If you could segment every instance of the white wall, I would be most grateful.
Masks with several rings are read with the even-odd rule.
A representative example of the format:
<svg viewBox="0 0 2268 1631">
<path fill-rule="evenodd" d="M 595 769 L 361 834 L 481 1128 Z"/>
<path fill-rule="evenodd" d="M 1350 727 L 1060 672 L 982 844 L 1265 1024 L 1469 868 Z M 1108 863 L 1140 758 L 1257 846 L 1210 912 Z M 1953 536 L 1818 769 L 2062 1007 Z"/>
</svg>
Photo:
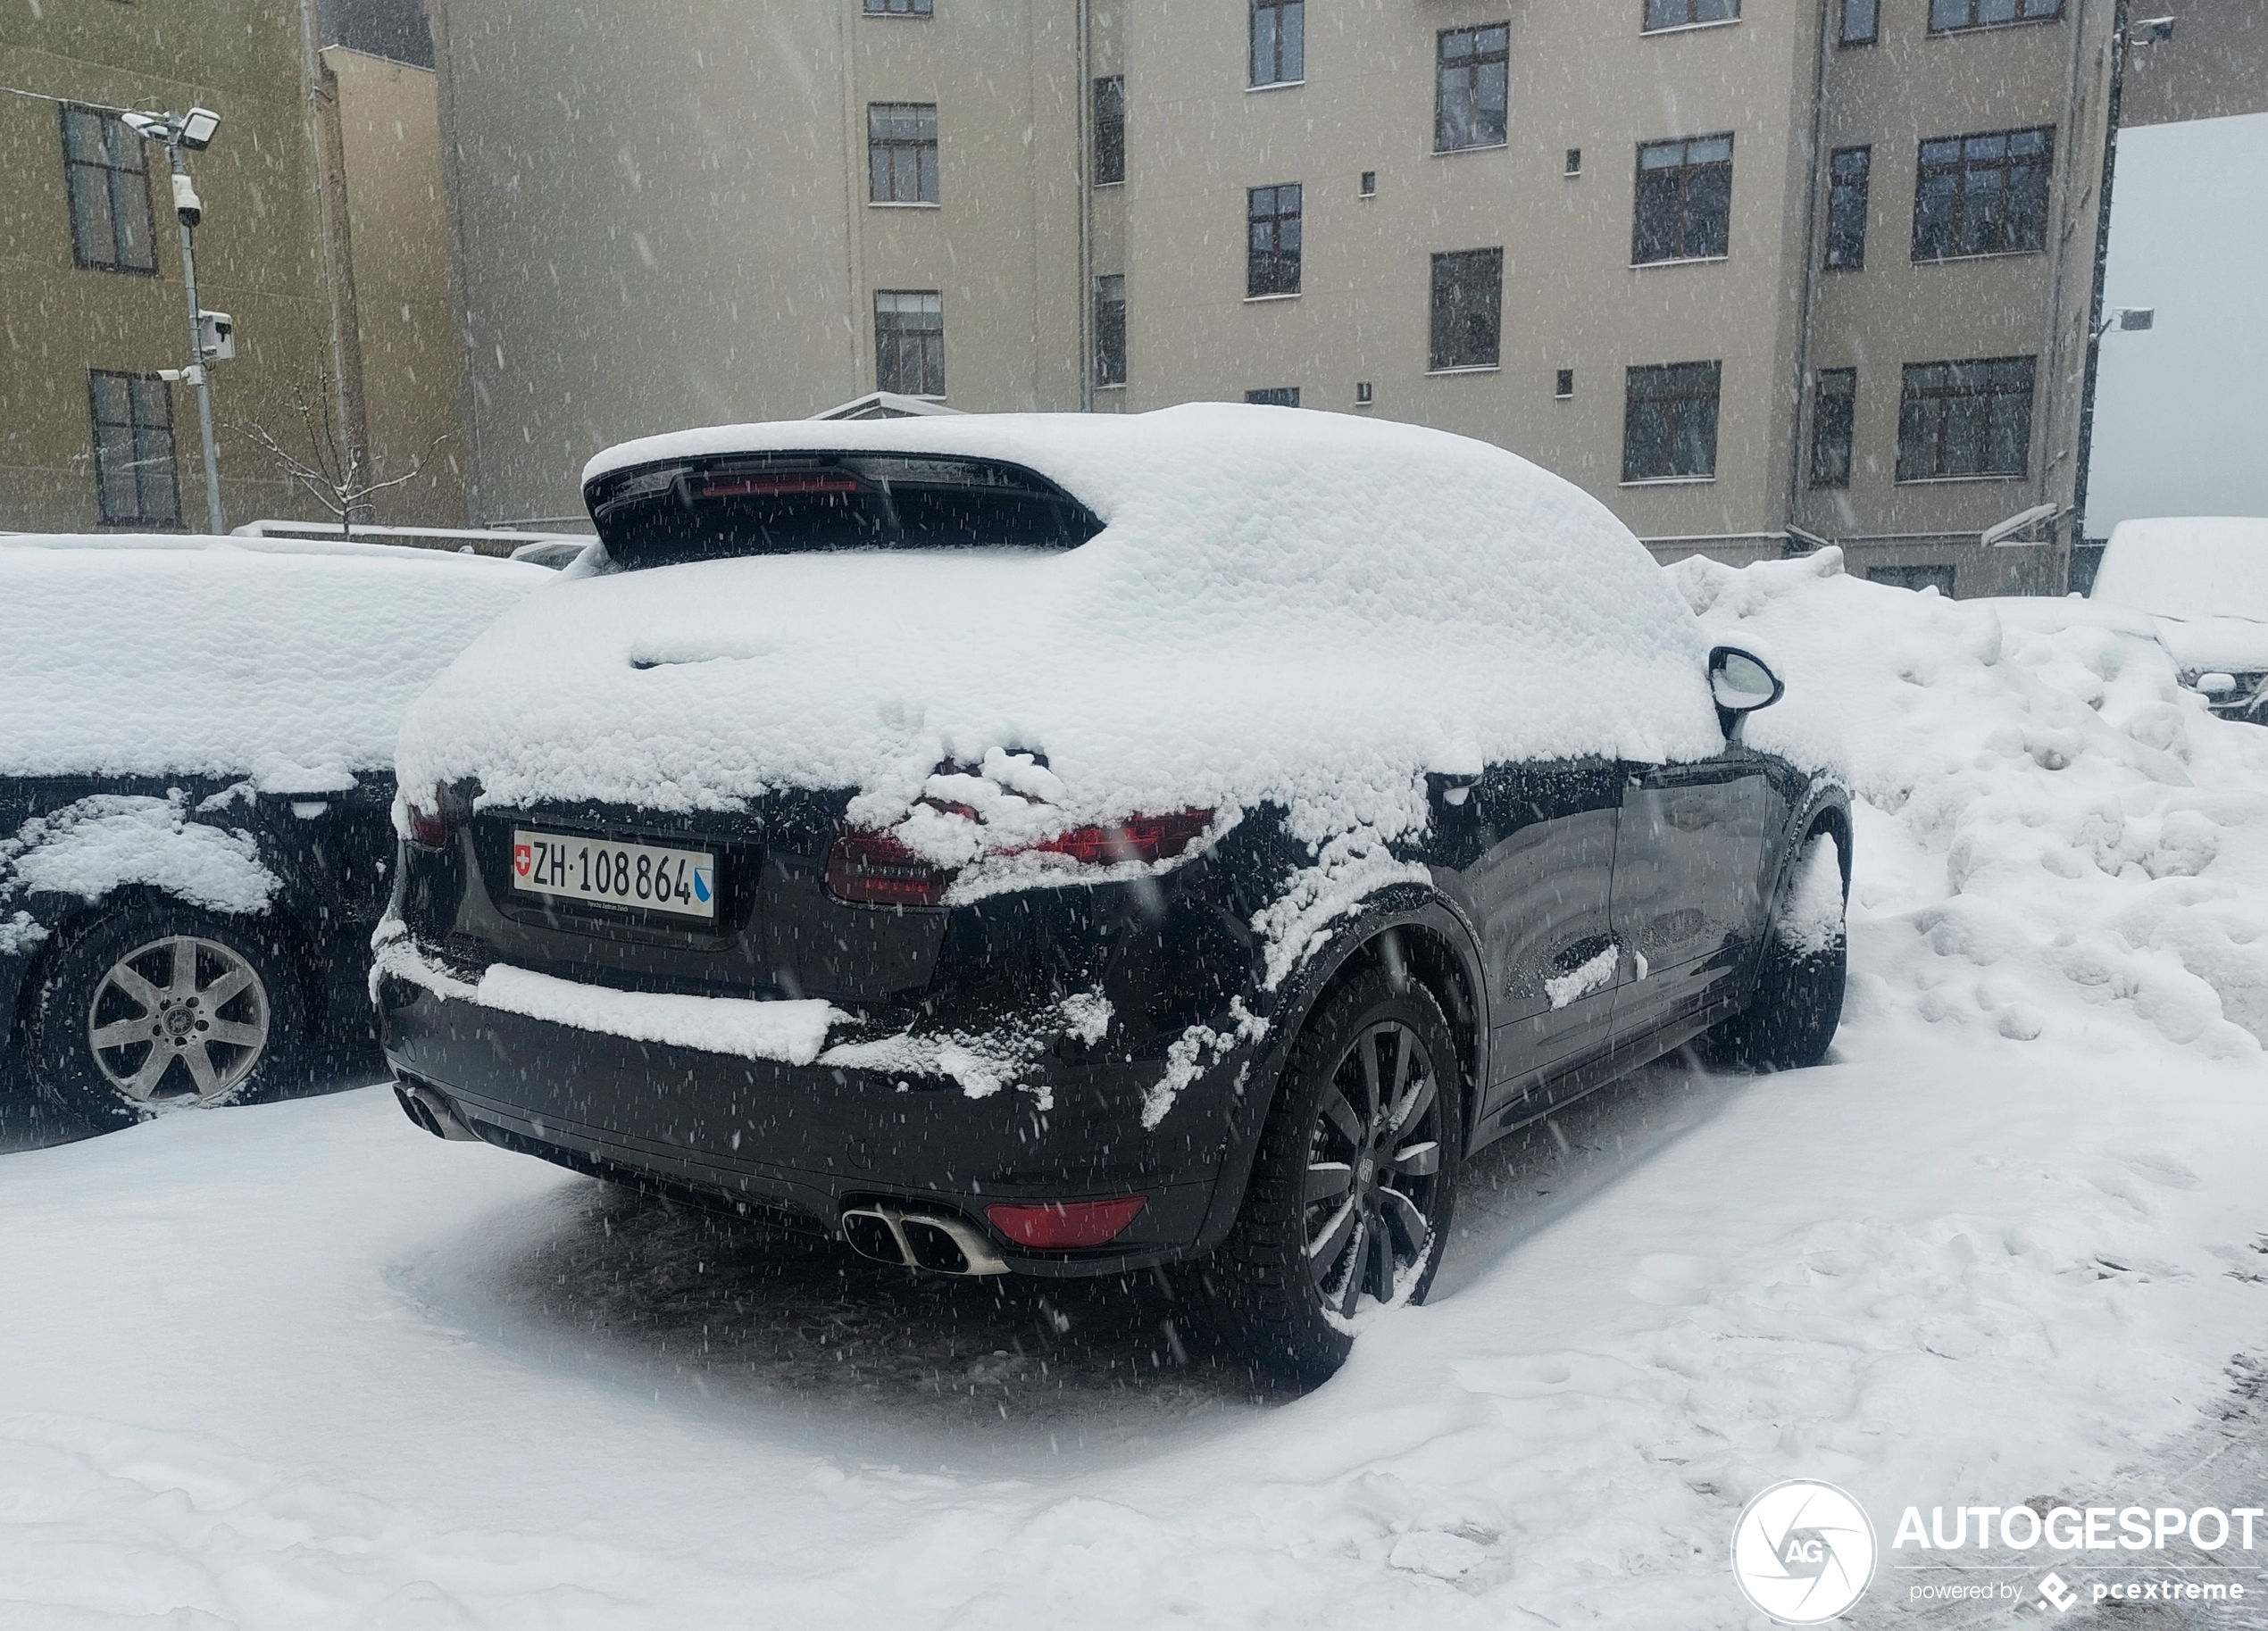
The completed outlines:
<svg viewBox="0 0 2268 1631">
<path fill-rule="evenodd" d="M 2156 326 L 2147 332 L 2111 331 L 2103 343 L 2086 535 L 2101 539 L 2122 519 L 2165 515 L 2268 515 L 2268 113 L 2126 129 L 2118 140 L 2105 306 L 2155 306 Z"/>
</svg>

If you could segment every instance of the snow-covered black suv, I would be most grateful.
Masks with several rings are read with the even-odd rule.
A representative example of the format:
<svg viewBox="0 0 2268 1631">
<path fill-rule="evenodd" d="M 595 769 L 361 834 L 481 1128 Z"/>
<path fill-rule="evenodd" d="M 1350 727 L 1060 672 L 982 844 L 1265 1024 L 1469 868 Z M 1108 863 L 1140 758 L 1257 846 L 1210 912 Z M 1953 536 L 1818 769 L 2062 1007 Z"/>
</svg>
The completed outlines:
<svg viewBox="0 0 2268 1631">
<path fill-rule="evenodd" d="M 0 537 L 0 1092 L 35 1092 L 98 1126 L 121 1126 L 166 1110 L 218 1103 L 260 1088 L 303 1037 L 368 1038 L 367 940 L 392 888 L 392 748 L 403 710 L 477 629 L 548 575 L 538 568 L 361 543 L 106 535 Z"/>
<path fill-rule="evenodd" d="M 721 428 L 630 443 L 593 461 L 584 491 L 604 545 L 477 641 L 410 711 L 400 744 L 402 868 L 376 961 L 385 1042 L 412 1119 L 588 1171 L 810 1223 L 870 1255 L 954 1274 L 1090 1275 L 1211 1255 L 1235 1327 L 1258 1361 L 1312 1378 L 1342 1360 L 1361 1307 L 1422 1297 L 1443 1251 L 1460 1161 L 1477 1147 L 1685 1043 L 1774 1068 L 1818 1061 L 1840 1013 L 1850 827 L 1830 739 L 1780 696 L 1766 653 L 1713 642 L 1631 535 L 1588 495 L 1505 452 L 1434 431 L 1280 409 L 1197 406 L 1129 418 L 1006 416 Z"/>
</svg>

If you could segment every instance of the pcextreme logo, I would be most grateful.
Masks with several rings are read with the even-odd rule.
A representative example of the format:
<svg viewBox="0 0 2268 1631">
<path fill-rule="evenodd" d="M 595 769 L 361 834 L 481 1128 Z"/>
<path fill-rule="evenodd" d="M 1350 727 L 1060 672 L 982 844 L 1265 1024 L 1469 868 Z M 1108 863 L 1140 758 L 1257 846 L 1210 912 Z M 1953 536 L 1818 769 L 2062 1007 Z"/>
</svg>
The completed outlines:
<svg viewBox="0 0 2268 1631">
<path fill-rule="evenodd" d="M 1737 1583 L 1754 1607 L 1782 1624 L 1806 1626 L 1823 1623 L 1843 1613 L 1864 1594 L 1875 1573 L 1877 1536 L 1866 1511 L 1843 1489 L 1821 1481 L 1797 1479 L 1776 1484 L 1754 1497 L 1743 1510 L 1732 1533 L 1731 1564 Z"/>
</svg>

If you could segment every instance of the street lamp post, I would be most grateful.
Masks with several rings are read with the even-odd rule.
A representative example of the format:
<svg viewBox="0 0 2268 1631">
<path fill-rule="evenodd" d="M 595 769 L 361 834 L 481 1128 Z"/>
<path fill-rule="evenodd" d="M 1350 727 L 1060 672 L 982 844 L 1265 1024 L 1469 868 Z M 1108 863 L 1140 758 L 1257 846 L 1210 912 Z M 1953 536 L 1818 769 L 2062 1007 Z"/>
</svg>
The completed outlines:
<svg viewBox="0 0 2268 1631">
<path fill-rule="evenodd" d="M 214 536 L 226 531 L 220 492 L 215 437 L 207 369 L 214 353 L 206 342 L 205 318 L 198 300 L 194 254 L 193 229 L 202 218 L 202 207 L 188 171 L 184 152 L 208 148 L 220 121 L 218 113 L 196 106 L 185 114 L 126 114 L 123 121 L 145 138 L 164 145 L 170 162 L 171 189 L 179 228 L 193 363 L 183 370 L 165 370 L 165 376 L 191 382 L 196 389 L 209 526 Z"/>
</svg>

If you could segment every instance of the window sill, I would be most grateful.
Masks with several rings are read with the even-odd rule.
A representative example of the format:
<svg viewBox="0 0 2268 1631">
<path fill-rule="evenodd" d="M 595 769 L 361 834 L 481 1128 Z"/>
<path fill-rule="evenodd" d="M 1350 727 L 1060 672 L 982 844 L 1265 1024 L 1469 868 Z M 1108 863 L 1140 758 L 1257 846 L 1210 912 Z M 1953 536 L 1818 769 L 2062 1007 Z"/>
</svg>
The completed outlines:
<svg viewBox="0 0 2268 1631">
<path fill-rule="evenodd" d="M 1733 17 L 1653 29 L 1641 29 L 1642 37 L 1648 37 L 1688 33 L 1738 26 L 1742 20 L 1737 15 Z"/>
<path fill-rule="evenodd" d="M 1476 364 L 1430 369 L 1425 373 L 1427 378 L 1438 378 L 1471 375 L 1501 373 L 1501 364 Z"/>
<path fill-rule="evenodd" d="M 867 206 L 871 209 L 922 211 L 936 211 L 941 209 L 941 203 L 917 201 L 870 200 Z"/>
<path fill-rule="evenodd" d="M 1300 291 L 1245 296 L 1242 303 L 1247 304 L 1264 304 L 1296 300 L 1300 298 Z"/>
<path fill-rule="evenodd" d="M 1469 154 L 1508 151 L 1509 146 L 1508 140 L 1491 144 L 1481 144 L 1455 148 L 1445 148 L 1438 147 L 1432 150 L 1431 157 L 1451 157 Z"/>
<path fill-rule="evenodd" d="M 2056 14 L 2047 17 L 2010 20 L 2005 21 L 1970 24 L 1941 29 L 1933 27 L 1926 30 L 1927 37 L 1934 39 L 1996 32 L 2019 29 L 2047 26 L 2065 21 L 2065 12 L 2059 11 Z"/>
<path fill-rule="evenodd" d="M 1116 189 L 1125 187 L 1125 182 L 1121 179 L 1115 181 L 1096 181 L 1091 184 L 1092 189 L 1097 191 Z"/>
<path fill-rule="evenodd" d="M 1703 476 L 1680 476 L 1622 479 L 1618 485 L 1622 488 L 1685 487 L 1712 485 L 1718 478 L 1713 474 Z"/>
<path fill-rule="evenodd" d="M 1987 261 L 2015 259 L 2045 255 L 2045 246 L 2038 248 L 2014 249 L 1961 255 L 1911 257 L 1911 264 L 1918 266 L 1970 263 Z"/>
<path fill-rule="evenodd" d="M 1279 81 L 1258 85 L 1249 85 L 1245 88 L 1247 95 L 1285 90 L 1304 87 L 1306 81 L 1303 79 L 1299 79 Z"/>
<path fill-rule="evenodd" d="M 1730 260 L 1729 254 L 1717 255 L 1675 257 L 1659 260 L 1630 262 L 1628 269 L 1635 270 L 1723 263 Z"/>
<path fill-rule="evenodd" d="M 1121 391 L 1127 388 L 1127 382 L 1122 380 L 1097 382 L 1093 388 L 1097 391 Z"/>
<path fill-rule="evenodd" d="M 2018 472 L 1952 476 L 1908 478 L 1894 478 L 1894 486 L 1900 487 L 1987 484 L 2026 480 L 2030 478 L 2029 471 Z"/>
<path fill-rule="evenodd" d="M 1864 261 L 1847 262 L 1822 262 L 1822 270 L 1828 272 L 1851 272 L 1863 271 L 1864 268 Z"/>
</svg>

